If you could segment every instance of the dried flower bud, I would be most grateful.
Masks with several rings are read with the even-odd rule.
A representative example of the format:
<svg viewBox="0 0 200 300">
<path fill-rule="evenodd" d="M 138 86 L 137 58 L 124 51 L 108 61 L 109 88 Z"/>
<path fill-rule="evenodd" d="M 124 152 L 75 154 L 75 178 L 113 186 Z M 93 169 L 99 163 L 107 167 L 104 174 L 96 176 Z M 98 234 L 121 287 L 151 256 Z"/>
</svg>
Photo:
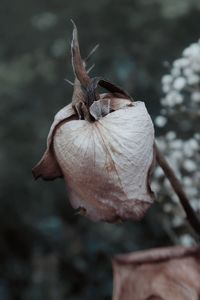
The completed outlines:
<svg viewBox="0 0 200 300">
<path fill-rule="evenodd" d="M 74 91 L 71 103 L 59 111 L 56 115 L 48 136 L 47 149 L 41 161 L 34 167 L 33 172 L 35 178 L 52 179 L 63 176 L 70 192 L 70 200 L 73 207 L 93 220 L 99 220 L 114 221 L 118 219 L 132 219 L 136 220 L 141 219 L 154 200 L 154 195 L 150 188 L 150 178 L 154 162 L 154 130 L 152 122 L 143 102 L 133 102 L 130 96 L 120 88 L 101 78 L 90 78 L 86 69 L 86 62 L 81 59 L 76 26 L 74 26 L 72 45 L 72 62 L 75 75 Z M 97 94 L 97 86 L 107 89 L 109 93 Z"/>
<path fill-rule="evenodd" d="M 167 248 L 163 248 L 144 251 L 123 255 L 116 256 L 113 261 L 114 277 L 114 283 L 113 300 L 193 300 L 200 299 L 200 248 L 198 247 L 187 248 L 183 247 L 169 247 Z"/>
</svg>

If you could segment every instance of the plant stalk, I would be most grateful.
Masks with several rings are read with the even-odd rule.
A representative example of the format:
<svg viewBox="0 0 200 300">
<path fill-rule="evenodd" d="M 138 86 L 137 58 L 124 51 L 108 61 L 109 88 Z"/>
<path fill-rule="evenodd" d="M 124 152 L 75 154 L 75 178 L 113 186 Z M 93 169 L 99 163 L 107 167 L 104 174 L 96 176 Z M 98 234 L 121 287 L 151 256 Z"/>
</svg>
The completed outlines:
<svg viewBox="0 0 200 300">
<path fill-rule="evenodd" d="M 163 170 L 166 176 L 170 182 L 182 205 L 186 214 L 189 223 L 196 233 L 200 236 L 200 221 L 192 207 L 189 200 L 182 187 L 181 183 L 170 166 L 165 158 L 158 148 L 156 144 L 155 143 L 156 159 L 157 161 L 160 166 Z"/>
</svg>

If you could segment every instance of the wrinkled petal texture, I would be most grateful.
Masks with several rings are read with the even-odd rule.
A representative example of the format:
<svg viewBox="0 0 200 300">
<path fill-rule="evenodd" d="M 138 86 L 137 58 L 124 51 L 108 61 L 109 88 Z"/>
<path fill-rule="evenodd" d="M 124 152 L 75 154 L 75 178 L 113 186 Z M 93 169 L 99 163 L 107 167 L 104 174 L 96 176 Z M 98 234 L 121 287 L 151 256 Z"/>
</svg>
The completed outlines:
<svg viewBox="0 0 200 300">
<path fill-rule="evenodd" d="M 200 299 L 200 248 L 196 246 L 189 248 L 179 246 L 175 247 L 159 248 L 122 255 L 116 256 L 113 260 L 114 279 L 113 300 L 196 300 Z"/>
<path fill-rule="evenodd" d="M 148 185 L 148 178 L 153 159 L 154 130 L 152 122 L 143 102 L 134 102 L 133 106 L 120 109 L 115 111 L 96 121 L 91 123 L 84 120 L 72 120 L 67 122 L 63 122 L 55 131 L 53 138 L 53 146 L 56 158 L 71 194 L 71 203 L 74 208 L 80 208 L 84 209 L 85 215 L 96 221 L 100 220 L 113 221 L 120 219 L 132 219 L 136 220 L 141 219 L 153 201 L 154 196 Z M 51 138 L 52 133 L 48 136 Z"/>
</svg>

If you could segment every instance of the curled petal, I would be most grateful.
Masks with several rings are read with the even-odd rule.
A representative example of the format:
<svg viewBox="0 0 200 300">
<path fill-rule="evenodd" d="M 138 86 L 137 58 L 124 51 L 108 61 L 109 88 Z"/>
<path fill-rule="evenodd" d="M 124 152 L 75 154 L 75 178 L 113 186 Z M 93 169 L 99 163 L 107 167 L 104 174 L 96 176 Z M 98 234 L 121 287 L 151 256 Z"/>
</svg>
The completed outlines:
<svg viewBox="0 0 200 300">
<path fill-rule="evenodd" d="M 103 98 L 99 100 L 92 103 L 94 104 L 91 105 L 89 110 L 91 115 L 93 116 L 95 120 L 98 120 L 103 117 L 110 113 L 110 112 L 115 111 L 124 107 L 129 106 L 133 106 L 133 105 L 132 101 L 127 99 L 113 98 Z"/>
<path fill-rule="evenodd" d="M 46 150 L 43 156 L 40 161 L 36 164 L 32 170 L 32 173 L 35 179 L 37 179 L 40 177 L 41 177 L 45 180 L 52 180 L 63 176 L 62 172 L 58 164 L 56 159 L 55 159 L 53 151 L 51 149 L 47 149 L 49 150 Z"/>
<path fill-rule="evenodd" d="M 35 179 L 41 177 L 45 180 L 52 180 L 59 177 L 63 177 L 63 174 L 61 169 L 55 157 L 54 152 L 52 145 L 53 138 L 56 128 L 58 128 L 63 122 L 67 122 L 75 118 L 75 113 L 73 109 L 71 104 L 69 104 L 69 105 L 60 110 L 55 116 L 54 121 L 50 129 L 47 140 L 47 148 L 43 156 L 40 161 L 36 164 L 32 170 L 33 175 Z"/>
</svg>

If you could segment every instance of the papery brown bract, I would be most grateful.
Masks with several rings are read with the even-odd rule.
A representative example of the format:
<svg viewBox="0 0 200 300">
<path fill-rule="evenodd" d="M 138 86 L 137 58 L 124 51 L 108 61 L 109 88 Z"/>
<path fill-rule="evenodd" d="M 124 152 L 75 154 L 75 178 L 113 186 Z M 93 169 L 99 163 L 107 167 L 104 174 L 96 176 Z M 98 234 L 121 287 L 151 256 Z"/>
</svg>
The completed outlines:
<svg viewBox="0 0 200 300">
<path fill-rule="evenodd" d="M 137 252 L 130 254 L 116 256 L 113 260 L 114 280 L 113 300 L 196 300 L 200 299 L 200 247 L 196 247 L 188 248 L 179 246 L 181 247 L 170 247 Z"/>
</svg>

